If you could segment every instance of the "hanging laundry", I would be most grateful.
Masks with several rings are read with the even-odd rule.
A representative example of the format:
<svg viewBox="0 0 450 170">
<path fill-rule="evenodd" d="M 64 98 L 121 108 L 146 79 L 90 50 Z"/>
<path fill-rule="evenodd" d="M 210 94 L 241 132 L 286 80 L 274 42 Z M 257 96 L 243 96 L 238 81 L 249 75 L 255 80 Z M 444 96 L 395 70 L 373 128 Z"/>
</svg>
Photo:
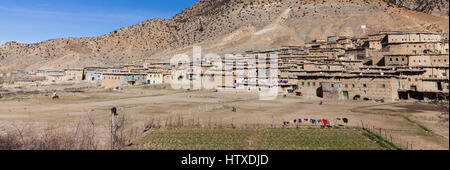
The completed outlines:
<svg viewBox="0 0 450 170">
<path fill-rule="evenodd" d="M 298 120 L 294 119 L 294 124 L 298 122 L 296 121 Z"/>
<path fill-rule="evenodd" d="M 315 120 L 315 123 L 319 123 L 319 120 Z"/>
<path fill-rule="evenodd" d="M 319 120 L 318 123 L 322 123 L 322 120 Z"/>
<path fill-rule="evenodd" d="M 343 118 L 344 123 L 348 124 L 348 120 L 349 121 L 347 118 Z"/>
<path fill-rule="evenodd" d="M 324 126 L 327 126 L 328 124 L 328 120 L 323 120 Z"/>
</svg>

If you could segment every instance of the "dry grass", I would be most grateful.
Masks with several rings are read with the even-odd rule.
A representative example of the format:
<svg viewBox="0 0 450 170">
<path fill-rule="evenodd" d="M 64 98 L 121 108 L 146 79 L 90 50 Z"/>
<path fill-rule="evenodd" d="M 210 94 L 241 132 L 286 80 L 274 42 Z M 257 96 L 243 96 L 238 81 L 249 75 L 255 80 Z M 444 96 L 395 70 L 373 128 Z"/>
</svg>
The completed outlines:
<svg viewBox="0 0 450 170">
<path fill-rule="evenodd" d="M 20 126 L 14 124 L 12 130 L 6 131 L 6 134 L 0 135 L 0 150 L 95 150 L 101 148 L 96 131 L 97 124 L 89 115 L 86 120 L 81 120 L 72 125 L 49 125 L 39 132 L 36 132 L 27 124 Z"/>
<path fill-rule="evenodd" d="M 123 116 L 118 116 L 115 121 L 115 127 L 110 124 L 99 124 L 92 115 L 88 114 L 85 118 L 79 120 L 72 124 L 61 124 L 49 125 L 41 130 L 33 130 L 29 124 L 21 125 L 13 124 L 11 128 L 3 134 L 0 134 L 0 150 L 110 150 L 117 150 L 122 148 L 130 142 L 134 138 L 143 133 L 135 128 L 128 129 L 125 127 L 127 119 Z M 112 139 L 108 142 L 104 141 L 105 132 L 104 130 L 110 127 L 110 131 L 105 133 Z"/>
</svg>

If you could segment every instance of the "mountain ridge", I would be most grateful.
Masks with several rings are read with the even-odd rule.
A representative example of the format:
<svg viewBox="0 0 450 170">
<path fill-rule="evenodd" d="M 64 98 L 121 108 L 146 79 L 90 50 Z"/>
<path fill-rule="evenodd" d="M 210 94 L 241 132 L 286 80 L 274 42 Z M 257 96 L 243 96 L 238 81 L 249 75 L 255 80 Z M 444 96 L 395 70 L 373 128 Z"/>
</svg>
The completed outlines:
<svg viewBox="0 0 450 170">
<path fill-rule="evenodd" d="M 112 66 L 149 58 L 160 59 L 167 59 L 175 53 L 186 53 L 194 45 L 201 45 L 206 52 L 216 52 L 223 53 L 272 48 L 283 45 L 299 45 L 314 38 L 323 38 L 330 35 L 343 34 L 354 36 L 363 36 L 368 33 L 383 30 L 428 31 L 442 31 L 448 35 L 448 19 L 434 15 L 409 10 L 393 5 L 381 0 L 311 0 L 307 1 L 283 0 L 201 0 L 178 14 L 174 15 L 172 19 L 154 19 L 142 22 L 130 27 L 125 27 L 98 37 L 78 38 L 65 38 L 49 40 L 34 44 L 24 44 L 13 42 L 6 43 L 0 47 L 0 71 L 6 72 L 18 69 L 30 70 L 60 68 L 96 66 Z M 368 30 L 361 30 L 360 25 L 368 25 Z M 282 15 L 283 21 L 276 20 Z"/>
</svg>

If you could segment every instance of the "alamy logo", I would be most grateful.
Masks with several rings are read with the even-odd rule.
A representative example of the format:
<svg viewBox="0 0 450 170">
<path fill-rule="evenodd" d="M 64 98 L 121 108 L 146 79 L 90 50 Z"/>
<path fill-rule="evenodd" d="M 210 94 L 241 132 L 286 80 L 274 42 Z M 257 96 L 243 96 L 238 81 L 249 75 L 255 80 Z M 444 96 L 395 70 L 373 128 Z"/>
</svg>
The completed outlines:
<svg viewBox="0 0 450 170">
<path fill-rule="evenodd" d="M 260 96 L 260 100 L 275 100 L 278 95 L 278 56 L 276 53 L 248 54 L 244 55 L 240 54 L 225 54 L 223 57 L 215 53 L 210 53 L 202 56 L 201 47 L 197 46 L 193 46 L 193 56 L 191 57 L 185 54 L 176 54 L 170 61 L 170 63 L 173 68 L 170 80 L 169 80 L 173 89 L 192 89 L 197 90 L 204 89 L 208 90 L 215 89 L 220 89 L 242 91 L 254 91 L 258 92 Z"/>
</svg>

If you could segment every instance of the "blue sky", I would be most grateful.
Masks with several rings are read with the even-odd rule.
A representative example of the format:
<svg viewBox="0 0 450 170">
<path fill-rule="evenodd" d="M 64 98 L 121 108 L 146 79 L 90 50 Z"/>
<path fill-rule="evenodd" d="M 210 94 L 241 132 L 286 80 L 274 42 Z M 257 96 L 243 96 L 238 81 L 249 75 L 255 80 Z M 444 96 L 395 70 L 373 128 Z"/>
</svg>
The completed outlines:
<svg viewBox="0 0 450 170">
<path fill-rule="evenodd" d="M 173 15 L 175 15 L 199 0 L 0 0 L 0 45 L 9 41 L 15 41 L 23 43 L 35 43 L 49 39 L 71 37 L 90 37 L 103 35 L 123 27 L 131 26 L 150 19 L 159 18 L 171 19 Z"/>
</svg>

